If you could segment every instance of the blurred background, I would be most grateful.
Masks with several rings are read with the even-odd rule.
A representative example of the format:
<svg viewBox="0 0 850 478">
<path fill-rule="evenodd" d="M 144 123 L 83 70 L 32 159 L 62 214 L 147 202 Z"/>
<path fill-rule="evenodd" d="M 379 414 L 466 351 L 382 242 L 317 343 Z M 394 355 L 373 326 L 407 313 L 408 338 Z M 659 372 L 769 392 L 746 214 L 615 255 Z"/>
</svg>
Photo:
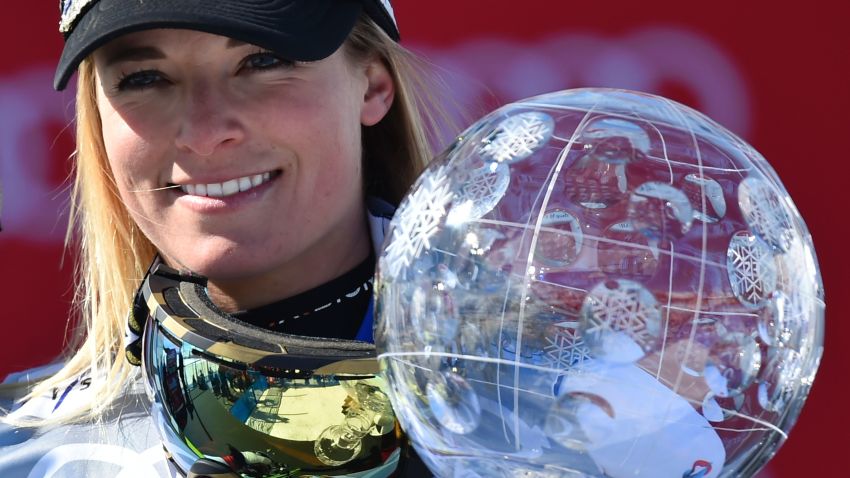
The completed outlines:
<svg viewBox="0 0 850 478">
<path fill-rule="evenodd" d="M 698 109 L 751 143 L 774 167 L 811 230 L 823 277 L 827 300 L 825 354 L 812 393 L 788 441 L 758 478 L 780 478 L 802 476 L 844 476 L 847 439 L 839 438 L 850 425 L 850 413 L 841 384 L 850 365 L 850 330 L 842 315 L 850 309 L 848 261 L 845 251 L 850 234 L 850 221 L 844 218 L 846 201 L 850 95 L 850 33 L 846 0 L 813 1 L 784 8 L 767 1 L 698 3 L 664 0 L 645 2 L 575 2 L 484 0 L 394 0 L 404 44 L 424 56 L 439 75 L 449 95 L 471 121 L 499 105 L 536 94 L 584 86 L 620 87 L 660 94 Z M 73 256 L 62 250 L 67 221 L 69 156 L 73 150 L 73 91 L 57 93 L 52 90 L 53 70 L 63 43 L 57 31 L 59 15 L 56 1 L 6 3 L 5 25 L 0 31 L 0 183 L 3 189 L 0 242 L 0 324 L 0 376 L 52 360 L 63 346 L 72 295 Z"/>
</svg>

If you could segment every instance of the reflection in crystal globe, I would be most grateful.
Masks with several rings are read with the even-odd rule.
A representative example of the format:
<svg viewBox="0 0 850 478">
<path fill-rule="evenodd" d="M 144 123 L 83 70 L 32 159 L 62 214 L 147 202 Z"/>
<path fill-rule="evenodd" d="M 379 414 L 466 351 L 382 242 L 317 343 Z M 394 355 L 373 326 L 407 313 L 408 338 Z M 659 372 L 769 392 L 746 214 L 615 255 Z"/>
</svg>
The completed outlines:
<svg viewBox="0 0 850 478">
<path fill-rule="evenodd" d="M 769 350 L 768 364 L 767 371 L 759 382 L 758 393 L 758 402 L 764 410 L 777 412 L 783 410 L 794 397 L 796 385 L 803 372 L 803 365 L 801 356 L 797 351 L 787 348 L 774 348 Z"/>
<path fill-rule="evenodd" d="M 743 393 L 752 383 L 761 367 L 761 351 L 756 341 L 747 334 L 735 332 L 729 332 L 720 337 L 711 349 L 709 353 L 710 358 L 706 365 L 704 373 L 707 383 L 716 396 L 727 397 Z"/>
<path fill-rule="evenodd" d="M 603 439 L 613 431 L 612 421 L 614 417 L 610 405 L 603 398 L 594 395 L 578 393 L 567 393 L 560 396 L 553 404 L 546 418 L 544 430 L 552 439 L 567 448 L 585 452 L 587 445 L 594 438 L 598 440 Z M 592 417 L 593 422 L 597 424 L 590 431 L 596 436 L 592 438 L 588 436 L 579 421 L 578 416 L 585 418 Z"/>
<path fill-rule="evenodd" d="M 615 362 L 634 362 L 644 357 L 647 351 L 653 350 L 660 335 L 661 320 L 657 302 L 650 292 L 638 283 L 627 280 L 610 280 L 599 284 L 589 291 L 582 308 L 582 335 L 590 346 L 592 354 L 600 358 Z"/>
<path fill-rule="evenodd" d="M 552 210 L 544 215 L 541 231 L 537 243 L 537 254 L 539 261 L 551 268 L 562 268 L 566 267 L 576 260 L 581 250 L 583 239 L 580 222 L 569 212 L 561 210 Z"/>
<path fill-rule="evenodd" d="M 649 182 L 639 185 L 630 197 L 629 216 L 634 227 L 652 240 L 656 241 L 663 238 L 680 237 L 690 228 L 693 217 L 692 207 L 685 193 L 675 187 L 659 182 Z"/>
<path fill-rule="evenodd" d="M 776 451 L 792 428 L 814 379 L 823 346 L 823 291 L 812 242 L 804 223 L 768 163 L 743 141 L 697 112 L 661 97 L 620 90 L 580 89 L 546 95 L 508 105 L 477 121 L 421 176 L 397 211 L 378 265 L 375 335 L 394 410 L 424 460 L 439 477 L 725 477 L 754 475 Z M 385 413 L 368 408 L 373 429 Z M 342 432 L 362 433 L 353 416 Z"/>
<path fill-rule="evenodd" d="M 726 204 L 722 189 L 719 183 L 710 177 L 705 175 L 701 176 L 693 173 L 685 176 L 683 190 L 688 196 L 693 206 L 693 214 L 695 219 L 705 222 L 713 223 L 722 219 L 726 211 Z"/>
<path fill-rule="evenodd" d="M 701 404 L 703 417 L 712 422 L 719 422 L 724 420 L 725 416 L 721 407 L 713 396 L 707 395 Z"/>
<path fill-rule="evenodd" d="M 776 271 L 775 260 L 769 247 L 756 236 L 748 232 L 738 232 L 731 238 L 727 254 L 728 259 L 727 266 L 731 287 L 736 296 L 743 305 L 755 309 L 761 309 L 767 299 L 774 293 L 776 284 Z"/>
<path fill-rule="evenodd" d="M 360 453 L 362 445 L 362 438 L 349 427 L 342 425 L 336 425 L 324 430 L 316 441 L 314 446 L 316 455 L 325 465 L 338 466 L 346 463 L 352 460 Z"/>
<path fill-rule="evenodd" d="M 480 421 L 481 413 L 478 398 L 471 386 L 461 377 L 453 373 L 447 373 L 436 376 L 434 382 L 427 384 L 427 394 L 433 414 L 447 430 L 460 434 L 468 433 L 476 429 Z"/>
<path fill-rule="evenodd" d="M 783 252 L 787 252 L 793 239 L 793 233 L 790 219 L 777 193 L 773 189 L 769 183 L 763 180 L 749 177 L 743 180 L 739 186 L 739 203 L 745 219 L 755 233 L 759 235 L 762 239 L 773 247 Z"/>
<path fill-rule="evenodd" d="M 361 452 L 363 439 L 367 435 L 379 436 L 389 432 L 395 423 L 395 417 L 389 399 L 386 394 L 377 387 L 360 381 L 346 382 L 346 386 L 353 394 L 349 395 L 343 408 L 344 420 L 341 424 L 331 426 L 322 431 L 314 444 L 314 451 L 318 459 L 325 465 L 336 466 L 342 465 L 354 459 Z"/>
<path fill-rule="evenodd" d="M 519 161 L 525 159 L 549 140 L 553 129 L 553 119 L 548 115 L 532 111 L 510 116 L 501 121 L 481 142 L 480 154 L 493 160 L 497 163 Z"/>
</svg>

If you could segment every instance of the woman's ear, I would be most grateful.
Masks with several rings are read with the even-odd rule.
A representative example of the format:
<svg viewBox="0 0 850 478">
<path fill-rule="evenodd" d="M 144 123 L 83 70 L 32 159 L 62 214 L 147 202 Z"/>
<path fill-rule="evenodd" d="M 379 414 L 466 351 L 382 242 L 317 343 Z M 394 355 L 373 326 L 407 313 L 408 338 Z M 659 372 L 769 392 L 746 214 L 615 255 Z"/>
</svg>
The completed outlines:
<svg viewBox="0 0 850 478">
<path fill-rule="evenodd" d="M 394 100 L 395 88 L 394 81 L 387 67 L 380 58 L 376 57 L 368 61 L 365 67 L 365 73 L 368 83 L 361 111 L 361 124 L 365 126 L 371 126 L 378 123 L 386 114 L 390 108 Z"/>
</svg>

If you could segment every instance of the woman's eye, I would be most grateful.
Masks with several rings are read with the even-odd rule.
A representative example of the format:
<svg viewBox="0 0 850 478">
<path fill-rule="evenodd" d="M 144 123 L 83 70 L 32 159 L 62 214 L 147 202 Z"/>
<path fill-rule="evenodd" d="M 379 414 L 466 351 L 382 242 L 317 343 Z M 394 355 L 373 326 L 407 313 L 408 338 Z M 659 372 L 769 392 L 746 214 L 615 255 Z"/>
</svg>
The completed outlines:
<svg viewBox="0 0 850 478">
<path fill-rule="evenodd" d="M 161 74 L 154 70 L 146 70 L 122 76 L 117 85 L 116 89 L 120 91 L 123 90 L 139 90 L 155 86 L 158 83 L 164 80 Z"/>
<path fill-rule="evenodd" d="M 285 60 L 270 52 L 261 52 L 247 56 L 243 63 L 243 67 L 252 70 L 266 70 L 281 67 L 290 66 L 294 63 Z"/>
</svg>

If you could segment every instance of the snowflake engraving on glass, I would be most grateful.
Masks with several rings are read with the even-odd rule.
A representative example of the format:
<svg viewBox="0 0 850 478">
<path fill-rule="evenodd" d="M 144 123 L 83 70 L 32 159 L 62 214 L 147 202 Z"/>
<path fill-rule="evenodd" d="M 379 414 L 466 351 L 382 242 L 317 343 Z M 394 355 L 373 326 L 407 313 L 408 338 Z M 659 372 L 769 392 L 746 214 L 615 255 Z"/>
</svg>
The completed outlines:
<svg viewBox="0 0 850 478">
<path fill-rule="evenodd" d="M 787 438 L 811 386 L 822 353 L 824 300 L 818 267 L 808 229 L 769 164 L 746 143 L 701 114 L 665 98 L 625 90 L 581 89 L 550 94 L 507 105 L 476 122 L 422 175 L 398 210 L 379 261 L 376 283 L 376 342 L 391 389 L 389 394 L 399 418 L 426 463 L 439 477 L 725 477 L 754 475 Z"/>
</svg>

